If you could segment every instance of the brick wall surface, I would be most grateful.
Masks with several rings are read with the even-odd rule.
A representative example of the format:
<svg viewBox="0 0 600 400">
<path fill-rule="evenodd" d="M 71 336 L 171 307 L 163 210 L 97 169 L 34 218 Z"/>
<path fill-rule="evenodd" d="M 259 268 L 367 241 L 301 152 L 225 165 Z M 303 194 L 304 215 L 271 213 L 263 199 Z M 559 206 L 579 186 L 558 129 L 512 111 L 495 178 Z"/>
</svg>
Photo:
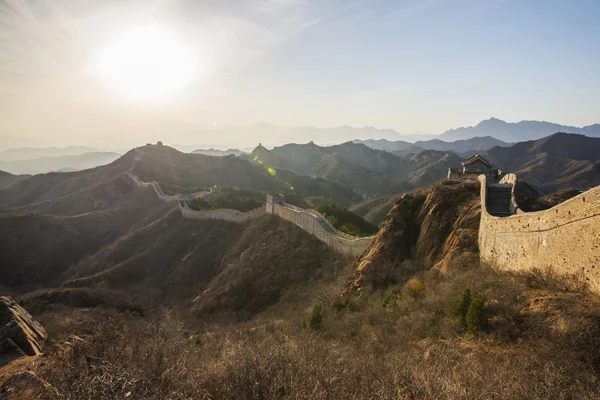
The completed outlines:
<svg viewBox="0 0 600 400">
<path fill-rule="evenodd" d="M 497 268 L 505 270 L 526 270 L 534 268 L 551 268 L 558 273 L 573 274 L 588 283 L 592 290 L 600 293 L 600 186 L 583 193 L 548 210 L 529 213 L 519 213 L 505 218 L 490 216 L 485 209 L 486 187 L 485 177 L 480 177 L 481 186 L 482 211 L 479 238 L 481 259 Z"/>
</svg>

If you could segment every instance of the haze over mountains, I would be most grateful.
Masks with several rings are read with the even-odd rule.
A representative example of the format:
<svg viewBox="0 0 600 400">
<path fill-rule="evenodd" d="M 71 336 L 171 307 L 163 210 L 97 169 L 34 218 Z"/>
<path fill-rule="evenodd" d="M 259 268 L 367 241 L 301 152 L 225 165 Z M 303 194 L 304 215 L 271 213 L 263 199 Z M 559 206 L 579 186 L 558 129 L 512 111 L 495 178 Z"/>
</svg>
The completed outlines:
<svg viewBox="0 0 600 400">
<path fill-rule="evenodd" d="M 448 142 L 437 139 L 433 139 L 424 141 L 417 141 L 413 143 L 402 141 L 391 141 L 384 139 L 354 140 L 353 143 L 362 143 L 371 148 L 391 152 L 395 154 L 402 155 L 410 153 L 418 153 L 425 150 L 450 151 L 464 157 L 469 157 L 478 151 L 486 150 L 492 147 L 497 146 L 506 147 L 511 145 L 511 143 L 504 142 L 489 136 L 483 137 L 475 137 L 464 140 L 459 140 Z"/>
<path fill-rule="evenodd" d="M 478 136 L 491 136 L 497 139 L 508 142 L 515 142 L 539 139 L 557 132 L 573 133 L 582 134 L 592 137 L 600 137 L 600 123 L 582 127 L 567 126 L 544 121 L 522 121 L 515 123 L 509 123 L 493 117 L 482 121 L 475 126 L 463 127 L 448 130 L 439 136 L 440 140 L 449 141 L 467 139 Z"/>
<path fill-rule="evenodd" d="M 0 169 L 13 174 L 35 174 L 51 172 L 69 172 L 91 168 L 101 165 L 107 164 L 117 159 L 121 155 L 113 152 L 86 152 L 86 153 L 74 155 L 66 155 L 50 157 L 43 157 L 31 159 L 24 159 L 7 162 L 0 159 Z M 38 149 L 37 153 L 43 153 L 43 149 Z"/>
</svg>

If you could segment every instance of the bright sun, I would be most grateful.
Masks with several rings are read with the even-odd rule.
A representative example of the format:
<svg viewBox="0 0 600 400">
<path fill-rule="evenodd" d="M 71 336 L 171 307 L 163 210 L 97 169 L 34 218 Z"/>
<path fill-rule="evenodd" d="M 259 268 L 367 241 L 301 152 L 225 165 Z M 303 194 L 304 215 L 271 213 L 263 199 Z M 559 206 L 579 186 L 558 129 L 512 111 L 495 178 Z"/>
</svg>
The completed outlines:
<svg viewBox="0 0 600 400">
<path fill-rule="evenodd" d="M 194 69 L 194 64 L 192 55 L 177 35 L 157 26 L 140 26 L 128 30 L 118 37 L 113 44 L 108 47 L 100 54 L 99 67 L 100 74 L 105 78 L 118 90 L 132 97 L 139 99 L 155 99 L 182 88 L 192 80 Z"/>
</svg>

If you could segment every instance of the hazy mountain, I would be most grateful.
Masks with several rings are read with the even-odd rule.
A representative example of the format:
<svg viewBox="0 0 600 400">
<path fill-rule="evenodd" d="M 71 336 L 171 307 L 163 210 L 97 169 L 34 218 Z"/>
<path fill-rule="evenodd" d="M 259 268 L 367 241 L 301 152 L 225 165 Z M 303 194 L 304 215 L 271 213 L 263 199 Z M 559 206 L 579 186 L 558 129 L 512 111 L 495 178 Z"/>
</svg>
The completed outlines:
<svg viewBox="0 0 600 400">
<path fill-rule="evenodd" d="M 560 133 L 555 134 L 535 141 L 520 142 L 510 147 L 495 147 L 481 154 L 487 159 L 505 172 L 515 172 L 521 180 L 527 181 L 545 192 L 551 192 L 561 188 L 573 187 L 584 190 L 600 184 L 600 138 L 591 138 L 583 135 Z"/>
<path fill-rule="evenodd" d="M 453 153 L 429 151 L 400 157 L 386 151 L 372 149 L 363 144 L 349 142 L 338 145 L 330 146 L 319 146 L 313 143 L 305 144 L 289 144 L 269 150 L 263 147 L 258 147 L 252 154 L 252 159 L 260 163 L 274 168 L 287 169 L 304 174 L 310 174 L 340 183 L 362 193 L 395 193 L 402 192 L 414 187 L 429 184 L 446 176 L 448 167 L 460 164 L 460 158 Z"/>
<path fill-rule="evenodd" d="M 367 140 L 354 140 L 353 143 L 361 143 L 371 148 L 391 152 L 397 155 L 405 155 L 411 153 L 418 153 L 425 150 L 450 151 L 465 157 L 469 156 L 479 151 L 486 150 L 495 146 L 501 146 L 505 147 L 511 144 L 494 138 L 490 136 L 484 137 L 474 137 L 469 139 L 450 142 L 443 141 L 438 139 L 434 139 L 422 141 L 418 141 L 411 143 L 404 141 L 390 141 L 385 139 L 375 140 L 371 139 Z"/>
<path fill-rule="evenodd" d="M 320 128 L 308 126 L 304 127 L 281 127 L 261 122 L 247 127 L 237 127 L 209 130 L 201 130 L 193 132 L 195 136 L 218 138 L 221 143 L 239 143 L 239 137 L 251 138 L 253 142 L 245 141 L 242 146 L 257 145 L 261 143 L 268 146 L 278 146 L 289 143 L 304 143 L 312 141 L 323 145 L 346 142 L 355 139 L 360 139 L 364 140 L 376 138 L 383 138 L 391 140 L 400 140 L 409 141 L 433 139 L 437 136 L 429 134 L 403 134 L 391 129 L 380 129 L 373 127 L 356 127 L 344 126 L 328 128 Z"/>
<path fill-rule="evenodd" d="M 109 152 L 94 152 L 76 155 L 72 155 L 51 157 L 45 157 L 33 159 L 26 159 L 12 162 L 0 161 L 0 169 L 15 174 L 36 174 L 57 171 L 69 171 L 86 169 L 110 163 L 118 158 L 121 154 Z"/>
<path fill-rule="evenodd" d="M 406 141 L 400 140 L 392 141 L 385 139 L 369 139 L 365 140 L 355 139 L 352 143 L 363 144 L 373 149 L 387 151 L 392 152 L 405 149 L 413 145 L 411 143 Z"/>
<path fill-rule="evenodd" d="M 418 141 L 413 144 L 413 146 L 429 150 L 450 151 L 460 154 L 485 150 L 495 146 L 506 147 L 512 144 L 502 141 L 490 136 L 486 136 L 484 137 L 475 137 L 468 139 L 449 142 L 437 139 L 426 141 Z"/>
<path fill-rule="evenodd" d="M 176 190 L 183 192 L 212 184 L 230 185 L 253 190 L 292 192 L 323 197 L 343 204 L 360 200 L 356 194 L 338 184 L 282 171 L 274 176 L 261 166 L 257 166 L 241 158 L 217 157 L 181 153 L 166 146 L 146 146 L 131 151 L 112 163 L 92 169 L 68 173 L 51 173 L 26 177 L 0 192 L 0 285 L 27 290 L 56 285 L 87 286 L 100 282 L 111 287 L 130 287 L 133 293 L 144 293 L 144 287 L 158 289 L 152 296 L 168 291 L 175 297 L 185 295 L 196 297 L 218 272 L 230 271 L 244 253 L 244 270 L 278 268 L 276 275 L 265 272 L 264 276 L 282 277 L 283 267 L 294 260 L 293 276 L 278 282 L 267 282 L 271 292 L 253 299 L 254 312 L 278 298 L 279 287 L 306 279 L 306 273 L 328 260 L 336 259 L 322 242 L 296 227 L 277 218 L 269 217 L 251 224 L 240 225 L 219 221 L 196 221 L 182 218 L 175 203 L 162 203 L 151 188 L 138 188 L 125 173 L 130 171 L 145 180 L 158 180 L 165 191 Z M 215 293 L 248 284 L 244 279 L 233 285 L 228 281 L 213 285 Z M 0 179 L 11 176 L 6 173 L 0 173 Z M 229 301 L 234 301 L 236 294 L 231 292 Z M 295 249 L 286 249 L 292 242 Z"/>
<path fill-rule="evenodd" d="M 2 151 L 0 151 L 0 161 L 7 162 L 11 162 L 23 160 L 31 160 L 40 158 L 57 157 L 80 155 L 81 154 L 99 152 L 99 150 L 91 147 L 73 146 L 67 147 L 52 147 L 40 148 L 28 147 L 14 148 Z"/>
<path fill-rule="evenodd" d="M 592 137 L 600 137 L 600 124 L 596 124 L 583 127 L 566 126 L 544 121 L 522 121 L 515 123 L 509 123 L 495 118 L 491 118 L 480 122 L 475 126 L 457 128 L 446 131 L 438 138 L 447 141 L 451 141 L 476 137 L 487 136 L 491 136 L 497 139 L 508 142 L 518 142 L 530 140 L 536 140 L 552 134 L 556 132 L 562 132 L 582 134 Z"/>
<path fill-rule="evenodd" d="M 218 157 L 233 155 L 238 156 L 247 154 L 249 154 L 245 152 L 237 149 L 219 150 L 219 149 L 210 148 L 208 149 L 197 149 L 191 152 L 191 153 L 196 154 L 200 154 L 214 156 L 220 156 Z"/>
</svg>

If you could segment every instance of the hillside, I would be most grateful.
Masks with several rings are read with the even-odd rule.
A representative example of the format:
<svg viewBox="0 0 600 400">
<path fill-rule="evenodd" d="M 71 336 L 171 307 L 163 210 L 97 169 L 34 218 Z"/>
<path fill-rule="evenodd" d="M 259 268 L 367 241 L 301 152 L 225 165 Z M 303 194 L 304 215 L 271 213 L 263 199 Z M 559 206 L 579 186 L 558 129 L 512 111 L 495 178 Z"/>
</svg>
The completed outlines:
<svg viewBox="0 0 600 400">
<path fill-rule="evenodd" d="M 351 211 L 362 217 L 367 221 L 379 226 L 384 221 L 396 202 L 404 194 L 397 194 L 395 195 L 386 195 L 364 200 L 361 202 L 354 205 L 350 208 Z"/>
<path fill-rule="evenodd" d="M 402 281 L 406 276 L 419 270 L 428 270 L 433 268 L 443 271 L 451 269 L 457 260 L 464 260 L 466 256 L 472 262 L 478 258 L 477 239 L 480 211 L 478 182 L 448 180 L 404 195 L 396 202 L 375 238 L 360 257 L 354 279 L 347 287 L 353 290 L 363 288 L 368 290 L 385 287 L 398 281 Z"/>
<path fill-rule="evenodd" d="M 166 193 L 179 193 L 200 191 L 214 185 L 227 186 L 269 192 L 284 192 L 304 197 L 313 196 L 322 197 L 341 204 L 348 205 L 359 200 L 360 196 L 342 185 L 320 179 L 315 180 L 289 171 L 268 171 L 264 166 L 257 166 L 244 159 L 233 157 L 216 157 L 197 154 L 185 154 L 166 146 L 146 146 L 132 150 L 117 160 L 107 165 L 86 170 L 66 173 L 52 173 L 32 176 L 22 180 L 8 188 L 0 191 L 0 205 L 15 207 L 31 205 L 53 200 L 82 202 L 84 197 L 81 193 L 107 189 L 105 183 L 110 181 L 117 182 L 123 173 L 130 171 L 137 175 L 144 181 L 158 181 Z M 93 196 L 89 194 L 88 210 L 96 209 L 93 203 Z M 76 200 L 66 200 L 73 195 Z"/>
<path fill-rule="evenodd" d="M 582 134 L 591 137 L 600 137 L 600 124 L 596 124 L 583 127 L 566 126 L 554 123 L 543 121 L 522 121 L 515 123 L 508 123 L 499 119 L 491 118 L 483 121 L 474 126 L 457 128 L 449 130 L 440 135 L 439 139 L 449 141 L 465 139 L 469 139 L 478 136 L 491 136 L 499 140 L 507 142 L 515 142 L 532 140 L 536 140 L 552 134 L 556 132 L 565 132 L 577 134 Z"/>
<path fill-rule="evenodd" d="M 389 141 L 384 139 L 376 140 L 355 140 L 354 143 L 362 143 L 373 149 L 383 150 L 394 153 L 398 155 L 405 155 L 409 153 L 418 153 L 425 150 L 433 150 L 451 152 L 458 154 L 464 157 L 468 157 L 476 152 L 488 149 L 495 146 L 500 146 L 505 147 L 511 144 L 502 141 L 490 136 L 483 137 L 473 137 L 468 139 L 451 141 L 444 141 L 439 139 L 421 140 L 411 143 L 400 141 Z"/>
<path fill-rule="evenodd" d="M 75 398 L 271 398 L 296 399 L 310 392 L 318 399 L 375 398 L 457 399 L 465 396 L 516 399 L 576 398 L 591 399 L 597 397 L 600 302 L 574 281 L 540 271 L 524 274 L 495 271 L 478 263 L 479 186 L 477 182 L 444 181 L 409 193 L 398 200 L 379 234 L 359 260 L 353 275 L 349 264 L 300 228 L 271 215 L 244 225 L 183 219 L 173 209 L 81 260 L 61 275 L 66 286 L 33 292 L 16 299 L 46 328 L 49 336 L 43 358 L 21 358 L 0 366 L 0 385 L 5 393 L 26 393 L 24 398 L 55 398 L 54 393 Z"/>
<path fill-rule="evenodd" d="M 335 228 L 345 233 L 358 237 L 362 237 L 374 235 L 378 231 L 378 227 L 366 221 L 358 215 L 347 209 L 336 205 L 332 203 L 327 204 L 322 204 L 316 207 L 316 210 L 322 214 Z"/>
<path fill-rule="evenodd" d="M 569 187 L 585 190 L 596 185 L 600 184 L 600 138 L 592 138 L 582 135 L 556 133 L 556 134 L 534 141 L 521 142 L 507 148 L 496 147 L 488 150 L 483 156 L 504 171 L 517 173 L 519 179 L 528 182 L 546 193 Z"/>
<path fill-rule="evenodd" d="M 14 175 L 4 171 L 0 171 L 0 190 L 7 188 L 20 181 L 27 178 L 29 176 L 25 175 Z"/>
<path fill-rule="evenodd" d="M 446 176 L 448 167 L 453 166 L 460 162 L 460 158 L 452 153 L 430 151 L 399 157 L 385 151 L 372 149 L 362 144 L 349 142 L 339 145 L 324 147 L 311 143 L 302 145 L 298 144 L 290 144 L 269 150 L 262 147 L 257 148 L 251 156 L 254 161 L 275 169 L 281 168 L 290 170 L 307 175 L 312 174 L 341 184 L 362 193 L 374 193 L 387 194 L 403 192 L 418 186 L 427 185 Z"/>
<path fill-rule="evenodd" d="M 228 156 L 224 157 L 207 156 L 199 154 L 185 154 L 166 146 L 145 146 L 136 150 L 135 161 L 132 171 L 144 181 L 157 181 L 171 193 L 189 191 L 194 191 L 214 185 L 229 186 L 245 189 L 296 194 L 304 197 L 315 196 L 322 196 L 342 204 L 350 204 L 360 197 L 350 189 L 336 183 L 301 175 L 295 172 L 287 170 L 281 170 L 277 167 L 266 164 L 255 164 L 241 157 Z"/>
</svg>

